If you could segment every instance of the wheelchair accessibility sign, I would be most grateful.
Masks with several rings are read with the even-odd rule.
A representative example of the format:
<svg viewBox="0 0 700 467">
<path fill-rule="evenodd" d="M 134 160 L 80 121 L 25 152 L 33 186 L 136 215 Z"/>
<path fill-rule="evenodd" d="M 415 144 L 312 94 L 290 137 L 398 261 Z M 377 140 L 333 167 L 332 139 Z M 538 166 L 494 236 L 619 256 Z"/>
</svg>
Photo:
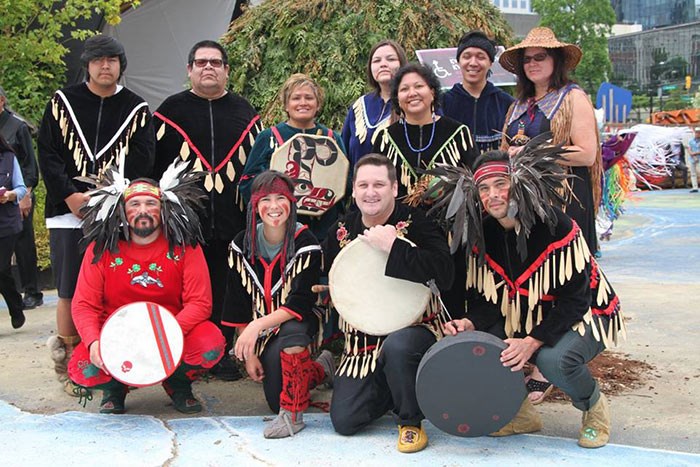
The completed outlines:
<svg viewBox="0 0 700 467">
<path fill-rule="evenodd" d="M 416 54 L 420 63 L 431 68 L 441 83 L 443 89 L 451 88 L 455 84 L 461 82 L 462 76 L 458 61 L 455 57 L 457 48 L 445 48 L 443 49 L 434 49 L 416 50 Z M 487 79 L 497 86 L 507 86 L 516 84 L 516 76 L 508 72 L 501 67 L 497 58 L 491 67 L 491 74 Z M 504 51 L 504 47 L 498 45 L 497 50 L 497 57 Z"/>
</svg>

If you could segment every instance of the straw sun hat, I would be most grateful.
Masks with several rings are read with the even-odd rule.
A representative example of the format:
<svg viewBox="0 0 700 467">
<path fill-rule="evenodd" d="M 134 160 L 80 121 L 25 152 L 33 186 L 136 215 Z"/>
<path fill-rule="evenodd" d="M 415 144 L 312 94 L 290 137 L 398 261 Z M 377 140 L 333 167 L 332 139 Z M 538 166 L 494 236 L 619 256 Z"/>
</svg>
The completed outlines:
<svg viewBox="0 0 700 467">
<path fill-rule="evenodd" d="M 545 27 L 536 27 L 530 31 L 522 42 L 504 51 L 499 58 L 499 62 L 503 68 L 512 73 L 516 72 L 517 65 L 520 59 L 519 50 L 531 47 L 539 47 L 547 49 L 562 48 L 565 57 L 567 70 L 574 70 L 582 58 L 582 51 L 578 46 L 558 41 L 552 30 Z"/>
</svg>

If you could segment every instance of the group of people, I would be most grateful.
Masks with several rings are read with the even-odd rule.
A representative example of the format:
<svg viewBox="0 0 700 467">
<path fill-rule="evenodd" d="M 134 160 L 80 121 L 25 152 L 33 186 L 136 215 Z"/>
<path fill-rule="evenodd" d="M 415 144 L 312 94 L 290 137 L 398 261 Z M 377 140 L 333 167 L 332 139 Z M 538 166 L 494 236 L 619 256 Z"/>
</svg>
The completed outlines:
<svg viewBox="0 0 700 467">
<path fill-rule="evenodd" d="M 203 408 L 192 392 L 192 383 L 206 371 L 226 380 L 240 378 L 236 357 L 253 380 L 262 382 L 268 406 L 279 415 L 264 427 L 265 438 L 283 438 L 302 431 L 311 389 L 325 382 L 334 386 L 329 415 L 337 433 L 351 436 L 390 410 L 399 426 L 398 451 L 417 452 L 428 443 L 414 386 L 421 356 L 442 336 L 477 329 L 505 338 L 502 364 L 516 371 L 529 362 L 534 365 L 532 392 L 514 419 L 494 436 L 538 431 L 542 425 L 531 404 L 542 399 L 553 383 L 562 389 L 584 414 L 579 445 L 594 448 L 607 444 L 610 430 L 609 405 L 585 365 L 625 331 L 616 297 L 593 258 L 596 172 L 600 157 L 592 106 L 585 93 L 567 78 L 582 56 L 579 47 L 559 42 L 548 28 L 535 28 L 523 42 L 503 52 L 499 62 L 519 77 L 516 100 L 486 80 L 497 53 L 493 42 L 481 31 L 468 32 L 458 41 L 457 58 L 464 78 L 443 96 L 439 81 L 428 67 L 407 61 L 403 48 L 391 39 L 377 43 L 368 54 L 367 79 L 372 91 L 352 103 L 340 134 L 316 121 L 324 99 L 323 89 L 308 75 L 292 74 L 278 94 L 288 119 L 264 130 L 258 114 L 244 98 L 227 90 L 229 67 L 227 53 L 218 42 L 200 41 L 191 48 L 186 65 L 191 87 L 166 99 L 152 115 L 143 99 L 117 83 L 127 66 L 125 51 L 116 39 L 99 35 L 87 40 L 81 58 L 88 80 L 57 91 L 47 105 L 39 133 L 39 163 L 46 185 L 46 222 L 49 229 L 52 265 L 58 291 L 57 333 L 49 342 L 57 376 L 71 395 L 102 389 L 101 413 L 124 413 L 128 386 L 111 377 L 100 355 L 100 330 L 108 316 L 122 305 L 143 300 L 160 304 L 173 312 L 185 335 L 182 364 L 162 385 L 178 411 L 195 414 Z M 387 254 L 386 276 L 431 285 L 432 296 L 419 322 L 384 336 L 369 335 L 340 320 L 346 343 L 336 372 L 336 358 L 328 350 L 311 359 L 329 310 L 319 305 L 316 294 L 340 252 L 356 238 Z M 318 215 L 297 214 L 300 185 L 310 180 L 269 169 L 274 153 L 310 137 L 325 138 L 349 160 L 350 171 L 339 174 L 350 195 Z M 551 130 L 552 144 L 565 146 L 565 156 L 556 160 L 563 171 L 560 202 L 532 224 L 512 209 L 513 203 L 528 202 L 521 192 L 510 192 L 516 159 L 532 152 L 527 142 Z M 442 224 L 430 216 L 427 194 L 435 179 L 425 171 L 445 166 L 462 168 L 486 216 L 475 218 L 485 240 L 479 247 L 449 238 Z M 0 202 L 13 203 L 24 195 L 24 184 L 8 180 Z"/>
<path fill-rule="evenodd" d="M 3 241 L 0 250 L 0 292 L 5 300 L 10 314 L 12 327 L 19 330 L 26 321 L 24 310 L 35 308 L 43 304 L 43 297 L 38 284 L 37 254 L 33 224 L 34 200 L 33 191 L 38 182 L 38 170 L 32 142 L 32 126 L 19 115 L 10 109 L 7 95 L 0 86 L 0 165 L 4 163 L 0 183 L 0 210 L 3 220 L 0 224 L 0 237 Z M 11 271 L 11 258 L 14 253 L 20 280 L 18 289 Z"/>
</svg>

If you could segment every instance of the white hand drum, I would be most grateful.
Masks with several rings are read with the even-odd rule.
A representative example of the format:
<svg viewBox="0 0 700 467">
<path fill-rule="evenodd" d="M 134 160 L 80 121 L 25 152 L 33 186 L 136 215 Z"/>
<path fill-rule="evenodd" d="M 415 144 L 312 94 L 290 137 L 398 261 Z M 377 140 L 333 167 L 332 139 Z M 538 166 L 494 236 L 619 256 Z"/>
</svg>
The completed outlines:
<svg viewBox="0 0 700 467">
<path fill-rule="evenodd" d="M 151 302 L 135 302 L 121 307 L 108 318 L 103 327 L 100 338 L 100 354 L 106 368 L 115 379 L 125 384 L 137 387 L 154 385 L 166 379 L 176 370 L 182 357 L 184 338 L 181 328 L 172 313 L 163 307 Z"/>
</svg>

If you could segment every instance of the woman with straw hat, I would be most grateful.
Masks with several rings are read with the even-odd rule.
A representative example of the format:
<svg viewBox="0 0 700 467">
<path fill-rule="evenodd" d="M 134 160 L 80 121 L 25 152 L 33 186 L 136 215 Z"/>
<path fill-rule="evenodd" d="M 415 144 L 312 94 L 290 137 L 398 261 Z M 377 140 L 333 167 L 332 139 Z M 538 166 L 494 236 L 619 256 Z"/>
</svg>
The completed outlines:
<svg viewBox="0 0 700 467">
<path fill-rule="evenodd" d="M 569 202 L 564 211 L 576 221 L 582 231 L 591 251 L 597 251 L 595 231 L 595 212 L 600 200 L 600 184 L 601 166 L 600 143 L 592 104 L 584 91 L 569 79 L 568 73 L 575 69 L 582 57 L 582 52 L 578 46 L 560 42 L 549 28 L 537 27 L 530 31 L 522 42 L 508 49 L 500 56 L 499 61 L 504 68 L 518 76 L 516 91 L 517 100 L 511 107 L 507 115 L 501 149 L 506 150 L 512 155 L 520 150 L 529 139 L 546 131 L 553 131 L 553 144 L 563 144 L 572 152 L 567 155 L 567 163 L 571 173 L 577 177 L 568 182 L 571 189 L 568 196 Z"/>
<path fill-rule="evenodd" d="M 593 107 L 586 93 L 568 77 L 568 73 L 575 69 L 582 57 L 582 51 L 578 46 L 560 42 L 549 28 L 538 27 L 531 30 L 522 42 L 508 49 L 500 56 L 499 61 L 503 68 L 517 75 L 516 100 L 511 106 L 506 117 L 501 148 L 513 156 L 532 138 L 546 131 L 553 132 L 552 144 L 561 144 L 571 151 L 566 157 L 569 173 L 575 176 L 568 180 L 567 203 L 563 210 L 578 224 L 591 252 L 598 250 L 595 229 L 596 206 L 600 205 L 602 165 L 600 144 Z M 536 368 L 527 383 L 531 401 L 536 404 L 541 402 L 552 389 L 550 384 Z"/>
</svg>

